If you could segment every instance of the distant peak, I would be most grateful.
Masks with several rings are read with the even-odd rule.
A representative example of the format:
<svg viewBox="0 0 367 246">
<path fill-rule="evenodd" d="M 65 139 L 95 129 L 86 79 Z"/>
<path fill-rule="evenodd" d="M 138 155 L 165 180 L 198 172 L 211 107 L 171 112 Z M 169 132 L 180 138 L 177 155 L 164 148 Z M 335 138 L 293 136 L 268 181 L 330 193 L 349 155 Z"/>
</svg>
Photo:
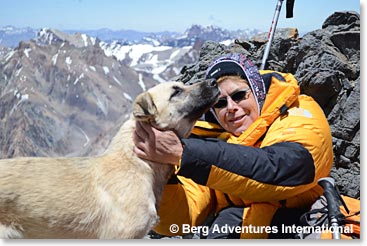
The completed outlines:
<svg viewBox="0 0 367 246">
<path fill-rule="evenodd" d="M 56 29 L 47 28 L 43 28 L 37 33 L 36 40 L 37 44 L 41 45 L 45 45 L 62 43 L 66 42 L 77 47 L 84 47 L 90 45 L 94 45 L 96 41 L 96 39 L 90 37 L 85 34 L 78 33 L 72 34 L 68 34 L 64 32 L 60 31 Z"/>
</svg>

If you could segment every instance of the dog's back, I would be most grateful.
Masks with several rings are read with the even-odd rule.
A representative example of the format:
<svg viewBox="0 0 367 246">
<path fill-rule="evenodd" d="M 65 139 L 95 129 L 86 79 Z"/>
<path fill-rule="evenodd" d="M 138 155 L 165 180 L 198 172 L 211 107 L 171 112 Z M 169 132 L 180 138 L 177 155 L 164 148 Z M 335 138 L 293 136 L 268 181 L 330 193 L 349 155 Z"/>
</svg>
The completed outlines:
<svg viewBox="0 0 367 246">
<path fill-rule="evenodd" d="M 73 220 L 76 220 L 82 216 L 79 211 L 83 211 L 83 207 L 85 203 L 89 204 L 93 203 L 90 198 L 80 195 L 89 193 L 93 190 L 91 174 L 93 170 L 88 164 L 88 158 L 17 158 L 13 159 L 0 160 L 0 223 L 11 227 L 11 231 L 17 230 L 22 237 L 26 237 L 31 236 L 35 233 L 41 238 L 40 232 L 45 231 L 49 234 L 59 233 L 62 224 L 73 224 Z M 55 218 L 63 218 L 62 222 Z M 2 234 L 7 234 L 4 228 Z M 38 232 L 32 232 L 34 228 Z"/>
<path fill-rule="evenodd" d="M 126 129 L 132 126 L 134 122 L 126 122 L 118 134 L 125 141 L 116 141 L 103 156 L 96 157 L 74 158 L 48 158 L 28 157 L 0 160 L 0 238 L 142 238 L 157 221 L 156 208 L 156 195 L 153 191 L 153 180 L 156 170 L 152 170 L 150 164 L 134 156 L 132 149 L 125 145 L 132 145 L 125 134 L 131 135 L 131 129 Z M 167 179 L 170 171 L 162 170 Z M 162 189 L 166 180 L 162 180 Z"/>
</svg>

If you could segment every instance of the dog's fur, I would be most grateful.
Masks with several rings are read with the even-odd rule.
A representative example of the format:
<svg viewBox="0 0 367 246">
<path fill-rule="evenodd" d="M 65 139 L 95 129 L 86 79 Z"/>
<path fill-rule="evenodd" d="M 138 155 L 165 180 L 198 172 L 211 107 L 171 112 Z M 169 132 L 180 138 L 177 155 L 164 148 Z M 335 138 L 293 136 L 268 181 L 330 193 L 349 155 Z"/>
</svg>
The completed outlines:
<svg viewBox="0 0 367 246">
<path fill-rule="evenodd" d="M 185 86 L 179 82 L 169 82 L 160 84 L 139 95 L 134 102 L 132 117 L 121 127 L 104 154 L 94 157 L 60 158 L 26 157 L 0 160 L 0 238 L 102 238 L 106 239 L 143 238 L 158 221 L 157 211 L 163 188 L 173 171 L 173 166 L 169 164 L 158 164 L 140 159 L 133 152 L 133 146 L 132 133 L 135 129 L 135 120 L 147 121 L 157 128 L 174 130 L 181 137 L 187 137 L 190 133 L 195 122 L 215 101 L 219 93 L 217 86 L 204 81 L 193 85 Z"/>
</svg>

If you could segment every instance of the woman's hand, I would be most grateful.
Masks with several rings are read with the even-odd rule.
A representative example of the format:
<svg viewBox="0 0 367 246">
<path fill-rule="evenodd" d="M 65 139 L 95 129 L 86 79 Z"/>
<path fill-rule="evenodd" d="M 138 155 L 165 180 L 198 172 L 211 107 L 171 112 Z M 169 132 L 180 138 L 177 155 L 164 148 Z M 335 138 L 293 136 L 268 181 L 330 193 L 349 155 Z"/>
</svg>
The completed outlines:
<svg viewBox="0 0 367 246">
<path fill-rule="evenodd" d="M 181 157 L 183 151 L 183 147 L 180 140 L 176 134 L 172 131 L 161 131 L 156 129 L 150 125 L 144 122 L 136 122 L 136 128 L 133 134 L 133 140 L 135 145 L 133 150 L 137 155 L 138 157 L 152 161 L 160 163 L 167 163 L 175 165 L 179 165 L 179 161 Z"/>
</svg>

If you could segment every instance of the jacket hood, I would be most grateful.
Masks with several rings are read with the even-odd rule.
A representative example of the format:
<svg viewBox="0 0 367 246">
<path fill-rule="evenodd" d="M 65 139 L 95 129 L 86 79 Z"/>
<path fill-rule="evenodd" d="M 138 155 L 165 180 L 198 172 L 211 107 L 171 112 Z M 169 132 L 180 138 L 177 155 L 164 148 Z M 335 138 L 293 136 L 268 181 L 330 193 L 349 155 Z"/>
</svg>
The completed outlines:
<svg viewBox="0 0 367 246">
<path fill-rule="evenodd" d="M 209 67 L 206 72 L 206 79 L 217 79 L 223 76 L 228 75 L 238 75 L 247 80 L 248 81 L 252 91 L 254 93 L 259 112 L 260 113 L 264 103 L 266 95 L 266 90 L 264 82 L 257 68 L 244 54 L 236 53 L 231 53 L 220 57 L 214 60 Z"/>
</svg>

